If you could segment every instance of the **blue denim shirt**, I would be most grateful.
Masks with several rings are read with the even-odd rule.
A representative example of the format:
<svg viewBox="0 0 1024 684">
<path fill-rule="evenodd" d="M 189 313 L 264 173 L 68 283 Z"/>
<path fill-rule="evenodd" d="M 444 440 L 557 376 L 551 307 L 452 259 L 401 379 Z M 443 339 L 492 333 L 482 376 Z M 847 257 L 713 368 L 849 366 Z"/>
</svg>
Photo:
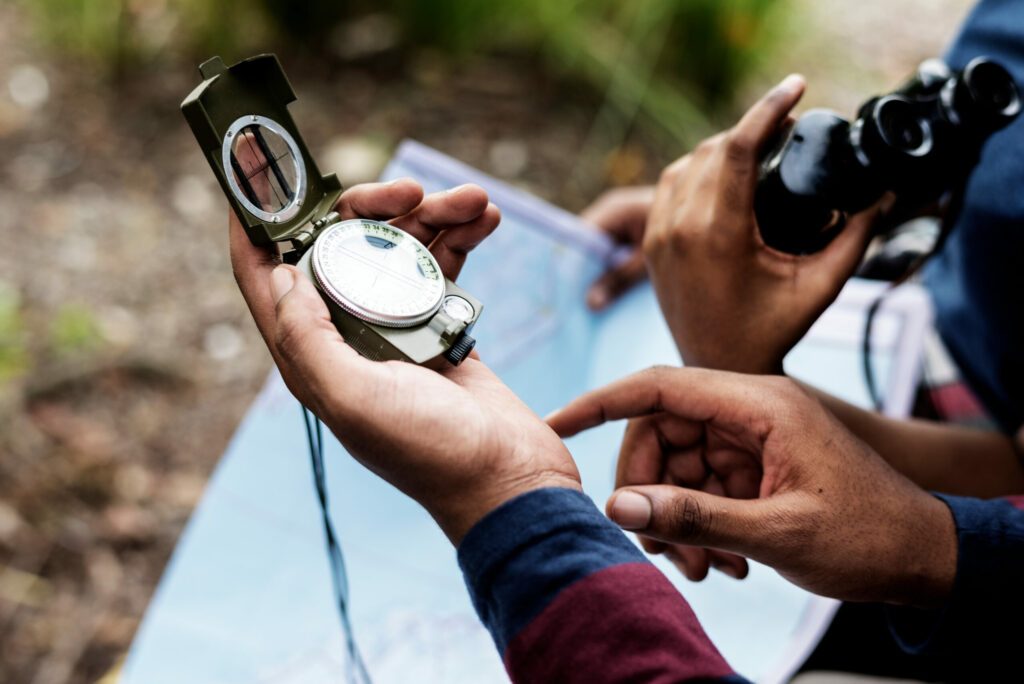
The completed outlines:
<svg viewBox="0 0 1024 684">
<path fill-rule="evenodd" d="M 962 211 L 945 247 L 925 268 L 924 279 L 935 301 L 939 333 L 964 374 L 966 380 L 1004 431 L 1013 432 L 1024 423 L 1024 114 L 1010 126 L 991 137 L 966 187 Z M 982 0 L 972 11 L 946 56 L 953 68 L 961 68 L 973 57 L 984 55 L 997 60 L 1010 70 L 1019 84 L 1024 84 L 1024 3 L 1020 0 Z"/>
</svg>

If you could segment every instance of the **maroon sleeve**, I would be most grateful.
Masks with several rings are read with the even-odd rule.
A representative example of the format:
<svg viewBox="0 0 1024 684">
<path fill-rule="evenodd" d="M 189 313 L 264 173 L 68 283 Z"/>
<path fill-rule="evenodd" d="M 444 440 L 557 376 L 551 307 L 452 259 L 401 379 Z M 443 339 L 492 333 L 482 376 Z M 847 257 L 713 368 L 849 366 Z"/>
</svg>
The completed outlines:
<svg viewBox="0 0 1024 684">
<path fill-rule="evenodd" d="M 686 601 L 657 568 L 583 494 L 565 488 L 534 491 L 510 502 L 488 515 L 470 531 L 459 548 L 459 558 L 475 608 L 496 642 L 513 682 L 624 682 L 745 681 L 733 673 L 704 632 Z"/>
</svg>

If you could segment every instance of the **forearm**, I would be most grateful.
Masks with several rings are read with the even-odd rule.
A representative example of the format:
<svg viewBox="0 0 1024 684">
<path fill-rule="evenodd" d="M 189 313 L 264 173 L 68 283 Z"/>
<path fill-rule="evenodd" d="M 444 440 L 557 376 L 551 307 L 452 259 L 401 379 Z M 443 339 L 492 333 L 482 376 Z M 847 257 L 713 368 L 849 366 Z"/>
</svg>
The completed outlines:
<svg viewBox="0 0 1024 684">
<path fill-rule="evenodd" d="M 657 682 L 716 681 L 740 682 L 707 638 L 685 600 L 615 525 L 606 519 L 582 493 L 566 489 L 543 489 L 521 496 L 488 515 L 468 533 L 459 548 L 459 560 L 476 610 L 493 637 L 513 681 L 608 682 L 631 681 Z"/>
<path fill-rule="evenodd" d="M 1024 468 L 1019 447 L 1014 441 L 1001 433 L 919 420 L 897 420 L 861 409 L 804 383 L 805 388 L 825 404 L 846 427 L 880 454 L 896 469 L 924 489 L 980 498 L 989 498 L 1024 493 Z"/>
</svg>

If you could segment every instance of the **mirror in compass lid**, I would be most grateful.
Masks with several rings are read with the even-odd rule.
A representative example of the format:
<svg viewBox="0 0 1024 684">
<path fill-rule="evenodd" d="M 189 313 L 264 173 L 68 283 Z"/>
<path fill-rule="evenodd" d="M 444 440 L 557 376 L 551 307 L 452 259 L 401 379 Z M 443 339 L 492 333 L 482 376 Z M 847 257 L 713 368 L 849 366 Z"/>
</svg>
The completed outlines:
<svg viewBox="0 0 1024 684">
<path fill-rule="evenodd" d="M 269 223 L 280 223 L 293 218 L 299 211 L 306 188 L 306 170 L 298 147 L 294 139 L 286 129 L 273 120 L 263 116 L 251 115 L 238 118 L 226 132 L 223 144 L 223 167 L 232 191 L 245 210 L 262 221 Z"/>
</svg>

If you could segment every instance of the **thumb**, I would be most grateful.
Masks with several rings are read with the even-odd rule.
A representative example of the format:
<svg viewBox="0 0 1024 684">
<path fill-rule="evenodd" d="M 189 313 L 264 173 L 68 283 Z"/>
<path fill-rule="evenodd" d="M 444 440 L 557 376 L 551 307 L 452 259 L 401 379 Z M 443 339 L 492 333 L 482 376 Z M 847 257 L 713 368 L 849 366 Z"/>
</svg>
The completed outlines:
<svg viewBox="0 0 1024 684">
<path fill-rule="evenodd" d="M 309 278 L 292 266 L 280 264 L 271 273 L 269 286 L 275 305 L 275 319 L 271 339 L 275 358 L 287 380 L 300 384 L 299 393 L 317 396 L 327 393 L 342 377 L 347 390 L 345 396 L 357 396 L 373 382 L 376 365 L 359 357 L 355 350 L 347 345 L 332 322 L 327 307 Z"/>
<path fill-rule="evenodd" d="M 763 534 L 763 524 L 756 523 L 757 513 L 763 502 L 720 497 L 703 492 L 670 485 L 649 485 L 620 489 L 613 493 L 606 506 L 608 517 L 624 529 L 667 542 L 721 549 L 750 557 L 758 535 Z"/>
<path fill-rule="evenodd" d="M 304 342 L 312 333 L 329 330 L 324 324 L 330 324 L 330 314 L 324 302 L 317 292 L 311 281 L 293 266 L 279 265 L 271 272 L 270 287 L 275 307 L 275 340 L 278 346 L 290 347 L 292 342 Z M 341 339 L 336 329 L 331 324 L 330 330 Z M 279 349 L 283 354 L 285 349 Z"/>
<path fill-rule="evenodd" d="M 835 284 L 844 284 L 854 272 L 862 260 L 869 244 L 876 233 L 878 226 L 884 223 L 895 199 L 895 195 L 887 194 L 872 206 L 850 217 L 844 230 L 821 252 L 811 258 L 817 261 L 816 267 Z"/>
</svg>

